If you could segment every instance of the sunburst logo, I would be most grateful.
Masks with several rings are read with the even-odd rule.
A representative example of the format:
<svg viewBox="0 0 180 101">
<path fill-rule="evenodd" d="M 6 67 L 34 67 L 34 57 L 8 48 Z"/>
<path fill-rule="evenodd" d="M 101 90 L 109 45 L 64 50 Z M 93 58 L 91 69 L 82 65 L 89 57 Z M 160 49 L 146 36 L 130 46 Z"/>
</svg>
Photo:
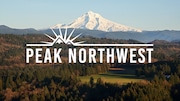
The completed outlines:
<svg viewBox="0 0 180 101">
<path fill-rule="evenodd" d="M 75 30 L 74 28 L 69 35 L 68 37 L 68 31 L 66 30 L 68 30 L 66 27 L 64 34 L 64 36 L 60 27 L 59 30 L 59 34 L 57 34 L 52 28 L 51 30 L 53 33 L 55 37 L 54 39 L 52 36 L 51 36 L 47 34 L 45 34 L 48 38 L 52 40 L 52 42 L 41 41 L 42 44 L 27 44 L 27 46 L 53 46 L 55 44 L 65 44 L 69 45 L 78 46 L 80 44 L 85 42 L 86 41 L 74 42 L 82 33 L 81 33 L 76 36 L 72 38 L 71 38 Z"/>
</svg>

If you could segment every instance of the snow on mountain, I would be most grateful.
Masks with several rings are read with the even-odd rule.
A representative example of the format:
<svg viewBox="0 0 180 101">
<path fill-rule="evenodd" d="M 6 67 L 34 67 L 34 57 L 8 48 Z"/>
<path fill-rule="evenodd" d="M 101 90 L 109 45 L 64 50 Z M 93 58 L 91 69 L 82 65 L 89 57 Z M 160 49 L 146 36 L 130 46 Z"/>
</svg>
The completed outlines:
<svg viewBox="0 0 180 101">
<path fill-rule="evenodd" d="M 141 32 L 141 30 L 139 29 L 134 28 L 119 24 L 112 21 L 108 20 L 104 18 L 99 14 L 95 13 L 91 11 L 90 11 L 86 13 L 80 17 L 76 19 L 76 20 L 69 24 L 58 24 L 50 28 L 54 28 L 55 29 L 60 27 L 63 28 L 78 28 L 83 29 L 98 30 L 109 32 L 118 31 L 128 31 Z"/>
</svg>

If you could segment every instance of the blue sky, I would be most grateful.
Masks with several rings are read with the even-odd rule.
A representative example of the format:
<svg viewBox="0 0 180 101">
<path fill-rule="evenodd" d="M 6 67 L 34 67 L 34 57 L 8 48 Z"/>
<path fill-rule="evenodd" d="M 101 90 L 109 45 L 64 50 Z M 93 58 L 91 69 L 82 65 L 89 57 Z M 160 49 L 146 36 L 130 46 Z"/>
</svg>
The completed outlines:
<svg viewBox="0 0 180 101">
<path fill-rule="evenodd" d="M 118 23 L 137 28 L 144 30 L 167 30 L 165 29 L 174 30 L 180 30 L 180 0 L 110 0 L 56 0 L 0 0 L 0 25 L 6 25 L 15 28 L 34 28 L 38 29 L 47 28 L 54 25 L 58 23 L 62 23 L 62 24 L 71 22 L 83 14 L 91 10 L 92 11 L 101 14 L 103 17 Z"/>
</svg>

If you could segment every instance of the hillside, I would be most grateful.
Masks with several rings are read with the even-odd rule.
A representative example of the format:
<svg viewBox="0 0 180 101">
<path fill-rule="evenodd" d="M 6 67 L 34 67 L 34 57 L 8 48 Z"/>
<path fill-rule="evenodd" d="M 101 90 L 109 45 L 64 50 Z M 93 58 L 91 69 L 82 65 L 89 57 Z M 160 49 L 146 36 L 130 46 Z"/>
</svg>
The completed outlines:
<svg viewBox="0 0 180 101">
<path fill-rule="evenodd" d="M 4 25 L 0 25 L 0 34 L 38 34 L 43 33 L 37 30 L 32 28 L 22 29 L 11 28 L 7 26 Z"/>
<path fill-rule="evenodd" d="M 25 67 L 26 63 L 25 65 L 24 58 L 25 58 L 24 54 L 25 44 L 28 43 L 38 43 L 42 41 L 48 41 L 49 39 L 44 35 L 32 34 L 22 35 L 0 34 L 0 50 L 0 61 L 1 65 L 0 68 L 19 67 Z M 151 43 L 154 43 L 154 50 L 155 50 L 152 55 L 154 61 L 165 60 L 173 60 L 179 58 L 180 54 L 180 44 L 176 43 L 167 42 L 158 40 L 155 41 Z M 77 40 L 82 40 L 86 42 L 87 43 L 141 43 L 141 42 L 133 40 L 115 40 L 103 38 L 84 37 L 81 37 L 81 38 Z"/>
<path fill-rule="evenodd" d="M 38 43 L 43 40 L 44 41 L 48 41 L 48 38 L 43 35 L 35 34 L 18 35 L 10 34 L 0 34 L 0 73 L 0 100 L 42 100 L 72 100 L 76 99 L 77 101 L 81 100 L 85 101 L 98 100 L 121 100 L 125 101 L 134 100 L 137 98 L 140 98 L 146 100 L 148 95 L 148 99 L 163 100 L 171 100 L 178 99 L 180 79 L 179 80 L 180 72 L 180 44 L 176 43 L 168 42 L 160 40 L 153 41 L 154 45 L 154 51 L 152 55 L 153 59 L 153 63 L 149 64 L 116 64 L 118 63 L 110 64 L 90 64 L 86 63 L 82 64 L 78 63 L 74 64 L 62 63 L 64 64 L 36 64 L 32 62 L 30 64 L 26 64 L 24 60 L 25 58 L 25 53 L 26 43 Z M 115 40 L 103 38 L 82 37 L 78 40 L 84 40 L 88 43 L 141 43 L 134 40 Z M 63 49 L 67 49 L 67 46 L 62 45 Z M 65 55 L 62 55 L 63 59 L 67 59 Z M 59 45 L 56 45 L 52 47 L 59 47 Z"/>
</svg>

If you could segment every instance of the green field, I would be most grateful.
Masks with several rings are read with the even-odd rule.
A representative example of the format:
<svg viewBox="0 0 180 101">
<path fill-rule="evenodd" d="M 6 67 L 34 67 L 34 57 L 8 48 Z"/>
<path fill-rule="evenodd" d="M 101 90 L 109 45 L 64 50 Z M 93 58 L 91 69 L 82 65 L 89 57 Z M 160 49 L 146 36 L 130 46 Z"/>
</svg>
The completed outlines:
<svg viewBox="0 0 180 101">
<path fill-rule="evenodd" d="M 144 80 L 140 78 L 139 78 L 132 74 L 125 74 L 110 72 L 106 73 L 100 74 L 88 76 L 81 76 L 79 77 L 82 82 L 84 83 L 89 82 L 91 76 L 92 78 L 93 76 L 95 83 L 99 77 L 100 78 L 105 82 L 113 83 L 124 84 L 132 82 L 138 82 Z"/>
</svg>

